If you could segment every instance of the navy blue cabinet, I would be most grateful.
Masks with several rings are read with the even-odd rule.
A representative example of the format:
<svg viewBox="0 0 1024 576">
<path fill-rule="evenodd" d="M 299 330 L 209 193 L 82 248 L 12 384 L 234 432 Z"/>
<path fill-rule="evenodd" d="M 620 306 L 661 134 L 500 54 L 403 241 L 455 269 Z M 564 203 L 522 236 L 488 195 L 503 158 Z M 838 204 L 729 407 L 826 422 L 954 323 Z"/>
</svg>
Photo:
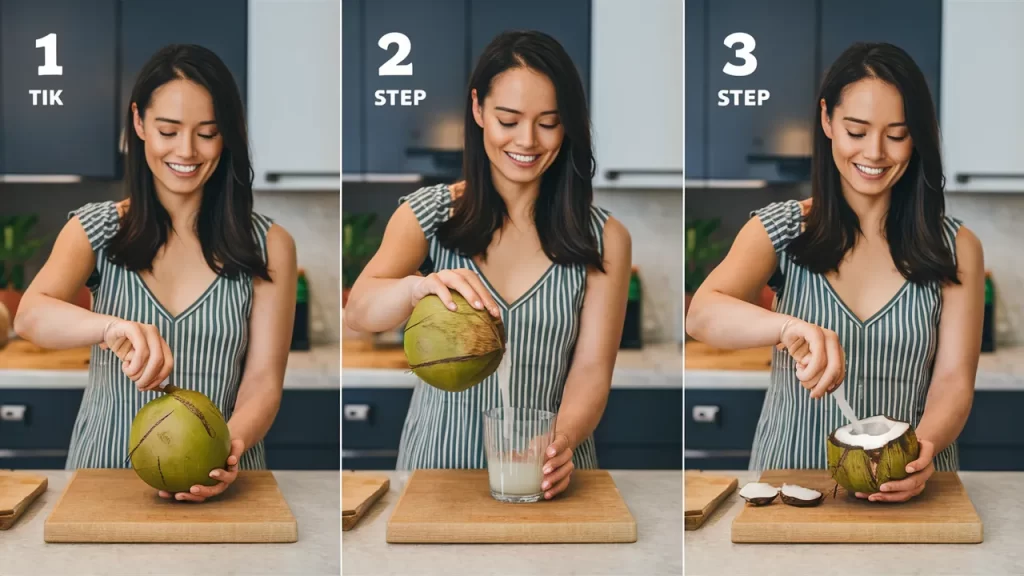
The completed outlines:
<svg viewBox="0 0 1024 576">
<path fill-rule="evenodd" d="M 345 0 L 342 4 L 342 167 L 343 174 L 360 173 L 364 171 L 363 160 L 363 144 L 365 125 L 365 117 L 363 106 L 365 102 L 363 72 L 362 64 L 368 47 L 364 42 L 362 21 L 365 4 L 363 0 Z"/>
<path fill-rule="evenodd" d="M 0 5 L 0 151 L 2 172 L 12 174 L 71 174 L 95 178 L 113 178 L 118 170 L 117 137 L 117 0 L 52 0 L 45 2 L 30 0 L 4 0 Z"/>
<path fill-rule="evenodd" d="M 903 0 L 899 2 L 891 2 L 883 0 L 866 0 L 855 3 L 839 2 L 822 2 L 820 59 L 822 75 L 835 59 L 854 42 L 887 42 L 895 44 L 908 52 L 922 70 L 927 80 L 936 108 L 938 107 L 941 42 L 942 3 L 936 0 Z M 884 12 L 885 18 L 877 17 Z"/>
<path fill-rule="evenodd" d="M 685 111 L 685 179 L 705 179 L 707 171 L 705 148 L 707 137 L 707 112 L 706 77 L 708 66 L 706 57 L 707 51 L 706 21 L 707 7 L 707 0 L 685 0 Z"/>
</svg>

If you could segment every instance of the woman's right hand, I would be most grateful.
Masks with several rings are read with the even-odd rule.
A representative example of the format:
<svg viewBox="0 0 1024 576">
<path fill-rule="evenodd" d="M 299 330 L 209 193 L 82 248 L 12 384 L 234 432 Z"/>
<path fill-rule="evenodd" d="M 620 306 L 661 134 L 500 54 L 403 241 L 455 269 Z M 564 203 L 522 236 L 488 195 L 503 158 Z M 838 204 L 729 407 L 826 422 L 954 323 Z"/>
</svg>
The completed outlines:
<svg viewBox="0 0 1024 576">
<path fill-rule="evenodd" d="M 122 361 L 122 372 L 135 383 L 138 390 L 143 391 L 155 390 L 167 379 L 173 367 L 173 359 L 169 346 L 160 334 L 156 326 L 118 319 L 110 322 L 104 330 L 102 347 L 112 350 Z"/>
<path fill-rule="evenodd" d="M 436 294 L 449 309 L 455 310 L 456 306 L 452 298 L 450 289 L 454 289 L 464 297 L 474 308 L 481 309 L 485 308 L 495 317 L 500 317 L 500 310 L 481 280 L 473 271 L 466 269 L 447 269 L 427 275 L 413 284 L 410 293 L 410 304 L 415 307 L 422 298 L 430 294 Z"/>
<path fill-rule="evenodd" d="M 796 374 L 803 387 L 809 390 L 811 398 L 821 398 L 835 390 L 843 381 L 846 375 L 845 356 L 837 335 L 834 331 L 794 318 L 789 318 L 781 330 L 781 341 L 776 345 L 779 350 L 786 349 L 797 364 Z"/>
</svg>

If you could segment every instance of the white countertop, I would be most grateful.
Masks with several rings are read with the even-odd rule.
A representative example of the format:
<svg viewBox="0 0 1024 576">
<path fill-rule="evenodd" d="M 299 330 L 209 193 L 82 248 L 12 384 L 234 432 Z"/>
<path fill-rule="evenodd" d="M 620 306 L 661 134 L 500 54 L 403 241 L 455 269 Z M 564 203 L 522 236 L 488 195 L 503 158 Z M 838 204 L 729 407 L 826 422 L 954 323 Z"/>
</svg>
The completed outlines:
<svg viewBox="0 0 1024 576">
<path fill-rule="evenodd" d="M 619 350 L 617 356 L 611 384 L 612 388 L 681 388 L 683 384 L 683 352 L 679 343 L 652 344 L 638 350 Z M 345 368 L 343 372 L 344 388 L 413 388 L 419 380 L 410 370 L 368 368 Z"/>
<path fill-rule="evenodd" d="M 340 343 L 314 346 L 310 351 L 290 351 L 284 385 L 285 390 L 327 390 L 340 388 Z M 88 370 L 72 370 L 0 369 L 0 389 L 9 388 L 49 389 L 85 388 L 88 383 Z"/>
<path fill-rule="evenodd" d="M 682 539 L 682 501 L 683 471 L 612 471 L 611 475 L 637 524 L 638 542 L 614 544 L 446 544 L 438 545 L 416 544 L 390 544 L 386 542 L 386 526 L 409 473 L 394 471 L 377 472 L 390 476 L 390 489 L 351 530 L 342 532 L 342 572 L 345 576 L 364 575 L 436 575 L 471 574 L 475 576 L 520 575 L 612 575 L 616 576 L 639 575 L 647 576 L 678 575 L 683 574 Z"/>
<path fill-rule="evenodd" d="M 735 544 L 731 542 L 731 523 L 745 504 L 735 491 L 716 509 L 702 527 L 685 533 L 685 566 L 687 576 L 751 575 L 766 576 L 912 575 L 972 575 L 987 576 L 1024 574 L 1024 548 L 1021 544 L 1021 527 L 1024 523 L 1024 504 L 1015 494 L 1024 484 L 1024 473 L 1008 472 L 960 472 L 960 477 L 983 523 L 984 542 L 977 544 L 875 544 Z M 756 474 L 748 471 L 715 471 L 716 475 L 737 476 L 740 487 L 756 478 Z"/>
<path fill-rule="evenodd" d="M 1024 391 L 1024 347 L 1002 347 L 991 353 L 982 353 L 979 360 L 975 389 L 981 391 Z M 767 369 L 763 371 L 745 370 L 697 370 L 687 369 L 685 373 L 685 389 L 767 389 L 770 382 L 770 373 Z"/>
<path fill-rule="evenodd" d="M 337 576 L 340 572 L 340 476 L 338 472 L 322 471 L 275 471 L 274 475 L 298 525 L 299 538 L 296 543 L 274 544 L 57 544 L 43 542 L 43 526 L 73 472 L 62 470 L 32 471 L 49 477 L 47 491 L 31 504 L 22 517 L 9 530 L 0 532 L 0 575 L 13 576 L 72 574 L 76 576 L 111 575 L 223 574 L 326 575 Z"/>
</svg>

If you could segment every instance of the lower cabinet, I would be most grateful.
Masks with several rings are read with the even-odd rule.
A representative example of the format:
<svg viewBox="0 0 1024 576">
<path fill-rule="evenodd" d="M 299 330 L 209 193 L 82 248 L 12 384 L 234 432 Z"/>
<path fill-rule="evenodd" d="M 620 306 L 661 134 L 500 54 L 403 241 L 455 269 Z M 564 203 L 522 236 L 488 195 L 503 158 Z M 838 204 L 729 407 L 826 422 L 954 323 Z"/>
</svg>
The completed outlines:
<svg viewBox="0 0 1024 576">
<path fill-rule="evenodd" d="M 684 412 L 686 445 L 685 450 L 685 469 L 724 470 L 747 470 L 755 429 L 760 415 L 765 394 L 765 390 L 720 390 L 701 389 L 686 391 Z M 1011 433 L 1011 424 L 1024 407 L 1024 391 L 981 391 L 976 391 L 970 415 L 957 441 L 959 449 L 960 469 L 966 471 L 1024 471 L 1024 440 Z"/>
<path fill-rule="evenodd" d="M 682 425 L 679 407 L 682 403 L 682 389 L 612 389 L 601 421 L 594 433 L 599 466 L 605 469 L 647 469 L 682 470 Z M 412 394 L 412 388 L 344 388 L 342 392 L 342 433 L 343 437 L 342 466 L 345 470 L 395 469 L 400 438 Z"/>
<path fill-rule="evenodd" d="M 0 389 L 0 469 L 64 469 L 74 424 L 83 394 L 83 389 Z M 264 440 L 268 467 L 273 470 L 337 470 L 339 466 L 339 389 L 329 390 L 285 390 L 277 418 Z"/>
</svg>

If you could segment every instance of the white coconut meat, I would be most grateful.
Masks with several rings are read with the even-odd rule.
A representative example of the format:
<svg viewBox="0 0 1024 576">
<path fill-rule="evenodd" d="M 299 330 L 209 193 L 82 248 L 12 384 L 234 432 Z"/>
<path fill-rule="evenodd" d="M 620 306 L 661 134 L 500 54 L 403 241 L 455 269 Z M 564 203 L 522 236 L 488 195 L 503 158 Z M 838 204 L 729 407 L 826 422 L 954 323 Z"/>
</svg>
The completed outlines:
<svg viewBox="0 0 1024 576">
<path fill-rule="evenodd" d="M 819 499 L 822 495 L 821 492 L 811 489 L 802 487 L 797 485 L 783 484 L 780 492 L 785 496 L 798 499 L 804 501 L 811 501 Z"/>
<path fill-rule="evenodd" d="M 868 450 L 879 449 L 903 435 L 910 427 L 909 423 L 894 421 L 882 415 L 859 420 L 860 433 L 855 432 L 853 423 L 839 428 L 834 433 L 834 438 L 839 443 Z"/>
<path fill-rule="evenodd" d="M 772 498 L 778 495 L 778 488 L 766 483 L 747 483 L 739 492 L 740 496 L 746 499 Z"/>
</svg>

